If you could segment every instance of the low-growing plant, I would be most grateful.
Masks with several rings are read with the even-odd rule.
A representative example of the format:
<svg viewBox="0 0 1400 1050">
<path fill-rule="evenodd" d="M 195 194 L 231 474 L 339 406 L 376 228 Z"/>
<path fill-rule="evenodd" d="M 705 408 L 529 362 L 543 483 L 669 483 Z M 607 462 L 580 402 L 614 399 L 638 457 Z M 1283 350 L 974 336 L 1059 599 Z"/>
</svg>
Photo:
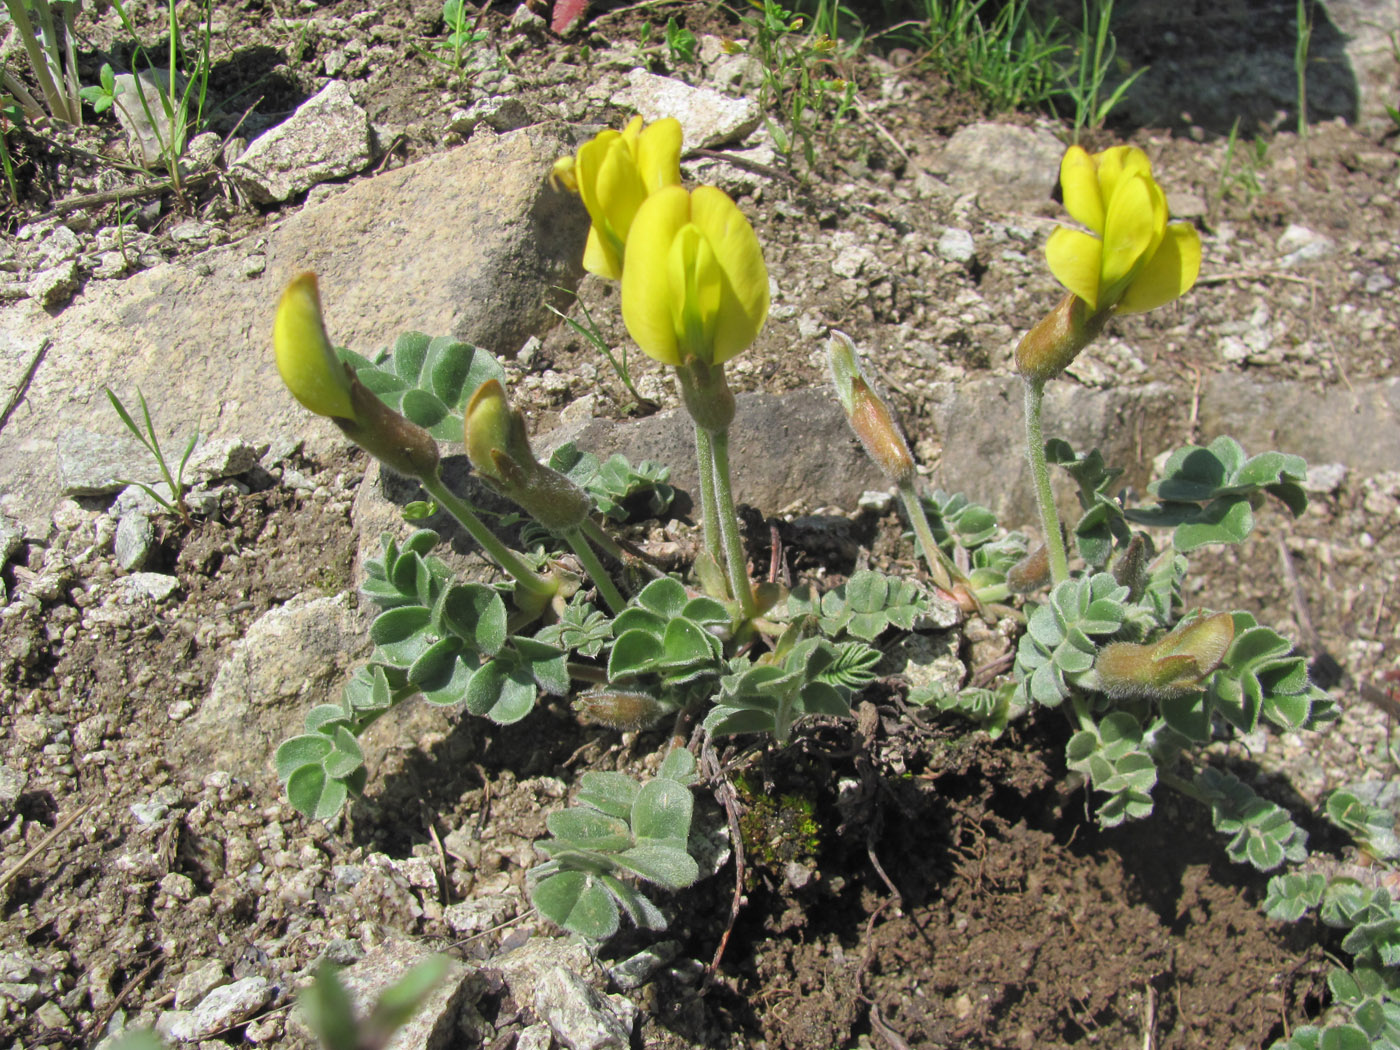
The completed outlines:
<svg viewBox="0 0 1400 1050">
<path fill-rule="evenodd" d="M 1068 722 L 1066 764 L 1105 827 L 1150 817 L 1163 786 L 1203 805 L 1232 860 L 1269 872 L 1307 861 L 1306 835 L 1290 814 L 1208 755 L 1212 742 L 1268 726 L 1287 731 L 1319 729 L 1337 714 L 1290 642 L 1243 610 L 1184 609 L 1189 555 L 1203 547 L 1243 542 L 1268 502 L 1296 515 L 1306 507 L 1303 460 L 1273 451 L 1250 456 L 1228 436 L 1173 451 L 1140 506 L 1117 484 L 1122 472 L 1043 433 L 1044 392 L 1118 315 L 1155 309 L 1183 295 L 1197 280 L 1202 248 L 1193 226 L 1169 223 L 1164 195 L 1140 149 L 1067 150 L 1060 171 L 1066 209 L 1088 229 L 1058 228 L 1045 246 L 1048 266 L 1069 291 L 1020 341 L 1014 358 L 1025 389 L 1026 452 L 1039 509 L 1041 545 L 1003 528 L 987 508 L 943 491 L 920 493 L 909 445 L 849 338 L 836 333 L 828 346 L 836 395 L 856 435 L 898 492 L 928 577 L 859 570 L 827 589 L 752 579 L 732 497 L 729 432 L 735 409 L 724 364 L 752 344 L 768 315 L 768 277 L 757 235 L 732 200 L 715 188 L 679 185 L 680 125 L 667 120 L 602 133 L 555 167 L 551 177 L 580 194 L 592 220 L 583 265 L 604 279 L 620 280 L 623 322 L 640 349 L 673 372 L 695 432 L 703 542 L 687 579 L 634 560 L 608 529 L 632 513 L 661 514 L 670 498 L 661 468 L 598 460 L 568 445 L 540 463 L 496 361 L 480 347 L 411 333 L 374 360 L 334 348 L 325 331 L 315 276 L 296 277 L 282 294 L 273 331 L 279 371 L 294 396 L 396 472 L 418 481 L 431 501 L 457 519 L 504 574 L 495 582 L 462 582 L 436 552 L 439 535 L 427 529 L 382 537 L 382 553 L 368 560 L 362 593 L 375 608 L 370 661 L 352 674 L 339 702 L 316 706 L 275 758 L 290 800 L 305 815 L 329 819 L 368 783 L 361 733 L 413 695 L 506 725 L 526 720 L 543 697 L 568 698 L 586 722 L 635 732 L 669 718 L 699 723 L 701 740 L 748 736 L 779 748 L 824 722 L 847 718 L 889 652 L 922 628 L 1008 615 L 1024 624 L 1010 674 L 963 690 L 930 684 L 906 691 L 913 707 L 968 716 L 996 734 L 1035 709 L 1059 710 Z M 656 775 L 643 783 L 617 772 L 583 774 L 573 807 L 551 815 L 530 891 L 539 912 L 587 938 L 609 937 L 625 915 L 640 928 L 663 929 L 665 913 L 634 881 L 675 892 L 700 877 L 691 840 L 695 755 L 669 743 Z M 1368 971 L 1397 961 L 1400 921 L 1375 893 L 1333 892 L 1288 873 L 1271 898 L 1287 918 L 1321 906 L 1324 920 L 1351 924 L 1345 945 L 1364 965 L 1333 988 L 1364 1030 L 1384 1031 L 1389 992 Z M 518 506 L 552 542 L 524 553 L 510 549 L 441 478 L 439 441 L 459 438 L 479 479 Z M 1339 795 L 1327 811 L 1375 859 L 1396 854 L 1393 824 L 1353 796 Z M 1066 532 L 1055 507 L 1052 466 L 1074 485 L 1081 510 Z"/>
<path fill-rule="evenodd" d="M 103 388 L 111 404 L 125 427 L 150 453 L 157 465 L 165 484 L 164 492 L 154 486 L 139 482 L 122 482 L 127 485 L 135 484 L 167 511 L 179 517 L 184 524 L 190 525 L 191 511 L 186 499 L 187 488 L 184 478 L 184 470 L 198 442 L 199 432 L 192 433 L 178 462 L 172 470 L 160 444 L 146 400 L 138 387 L 137 394 L 142 423 L 137 423 L 120 399 L 111 388 Z"/>
<path fill-rule="evenodd" d="M 928 57 L 924 60 L 947 76 L 955 87 L 981 96 L 994 111 L 1044 106 L 1059 90 L 1062 57 L 1068 48 L 1056 19 L 1040 20 L 1028 0 L 1010 0 L 1006 3 L 990 6 L 988 0 L 924 0 L 921 19 L 913 26 L 913 43 Z"/>
<path fill-rule="evenodd" d="M 446 0 L 442 7 L 442 15 L 448 35 L 438 46 L 432 56 L 460 75 L 467 66 L 473 49 L 488 39 L 489 33 L 481 28 L 481 22 L 489 5 L 483 4 L 473 16 L 469 14 L 465 0 Z"/>
<path fill-rule="evenodd" d="M 82 5 L 78 2 L 51 3 L 47 0 L 5 0 L 5 8 L 20 43 L 24 49 L 49 115 L 55 119 L 70 124 L 82 124 L 73 20 Z M 31 118 L 42 117 L 45 112 L 20 80 L 6 69 L 0 69 L 0 86 L 15 99 Z"/>
<path fill-rule="evenodd" d="M 1073 139 L 1077 144 L 1083 131 L 1100 128 L 1140 76 L 1146 72 L 1146 67 L 1135 70 L 1120 80 L 1105 94 L 1114 68 L 1117 46 L 1111 27 L 1115 0 L 1081 0 L 1081 20 L 1073 52 L 1076 60 L 1066 73 L 1064 91 L 1073 105 Z"/>
<path fill-rule="evenodd" d="M 1259 174 L 1266 160 L 1269 146 L 1268 141 L 1261 136 L 1253 139 L 1252 148 L 1241 149 L 1238 133 L 1239 123 L 1238 117 L 1233 124 L 1227 138 L 1226 147 L 1217 184 L 1216 198 L 1237 197 L 1247 205 L 1252 203 L 1263 190 Z"/>
<path fill-rule="evenodd" d="M 3 171 L 8 195 L 12 207 L 18 209 L 20 201 L 18 185 L 14 161 L 9 148 L 9 135 L 12 130 L 22 125 L 23 117 L 22 109 L 12 97 L 0 95 L 0 167 Z"/>
<path fill-rule="evenodd" d="M 1295 10 L 1294 71 L 1296 87 L 1297 133 L 1300 138 L 1306 138 L 1308 129 L 1307 104 L 1307 75 L 1315 17 L 1315 5 L 1313 0 L 1296 0 Z"/>
<path fill-rule="evenodd" d="M 674 16 L 668 18 L 665 30 L 665 42 L 672 64 L 692 64 L 695 60 L 698 41 L 694 33 L 687 28 L 680 25 Z"/>
</svg>

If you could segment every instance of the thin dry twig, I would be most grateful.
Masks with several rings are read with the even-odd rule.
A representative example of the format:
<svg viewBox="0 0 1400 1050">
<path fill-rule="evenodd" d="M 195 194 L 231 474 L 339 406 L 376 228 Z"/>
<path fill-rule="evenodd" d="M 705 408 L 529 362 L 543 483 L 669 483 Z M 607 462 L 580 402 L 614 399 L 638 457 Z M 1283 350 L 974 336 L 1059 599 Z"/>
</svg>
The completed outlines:
<svg viewBox="0 0 1400 1050">
<path fill-rule="evenodd" d="M 130 980 L 101 1012 L 97 1014 L 84 1030 L 81 1038 L 84 1042 L 97 1032 L 104 1031 L 111 1018 L 131 993 L 150 975 L 163 959 L 162 955 L 158 954 Z"/>
<path fill-rule="evenodd" d="M 1233 281 L 1264 280 L 1278 280 L 1314 286 L 1318 283 L 1314 279 L 1277 271 L 1231 271 L 1220 273 L 1200 276 L 1197 280 L 1197 285 L 1205 285 L 1225 283 Z"/>
<path fill-rule="evenodd" d="M 743 886 L 746 870 L 741 829 L 739 823 L 739 802 L 733 786 L 721 766 L 711 740 L 707 733 L 700 750 L 702 769 L 714 792 L 716 799 L 725 809 L 730 831 L 735 864 L 735 882 L 729 917 L 699 992 L 702 997 L 714 979 L 741 909 L 743 900 Z"/>
<path fill-rule="evenodd" d="M 32 848 L 25 854 L 0 877 L 0 889 L 5 886 L 16 877 L 29 863 L 43 852 L 92 807 L 93 803 L 89 802 L 62 820 Z"/>
<path fill-rule="evenodd" d="M 42 337 L 4 409 L 0 414 L 0 431 L 4 428 L 13 413 L 23 399 L 52 340 L 47 337 Z"/>
</svg>

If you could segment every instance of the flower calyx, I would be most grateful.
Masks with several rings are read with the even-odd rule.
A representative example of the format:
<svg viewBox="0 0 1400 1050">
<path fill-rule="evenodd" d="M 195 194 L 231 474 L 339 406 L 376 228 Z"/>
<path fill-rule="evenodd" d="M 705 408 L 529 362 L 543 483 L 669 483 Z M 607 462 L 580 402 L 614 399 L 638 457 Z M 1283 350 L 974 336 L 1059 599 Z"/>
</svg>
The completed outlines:
<svg viewBox="0 0 1400 1050">
<path fill-rule="evenodd" d="M 1135 699 L 1164 700 L 1192 693 L 1200 688 L 1205 678 L 1220 666 L 1234 639 L 1234 619 L 1228 612 L 1185 620 L 1166 636 L 1155 643 L 1144 645 L 1123 642 L 1110 644 L 1101 649 L 1095 662 L 1099 689 L 1117 699 Z"/>
</svg>

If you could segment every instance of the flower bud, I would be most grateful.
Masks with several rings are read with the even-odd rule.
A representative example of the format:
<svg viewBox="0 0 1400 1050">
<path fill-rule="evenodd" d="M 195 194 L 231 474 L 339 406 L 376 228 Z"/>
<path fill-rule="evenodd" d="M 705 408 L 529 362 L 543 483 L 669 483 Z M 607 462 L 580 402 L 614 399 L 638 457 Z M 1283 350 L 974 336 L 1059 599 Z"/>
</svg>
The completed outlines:
<svg viewBox="0 0 1400 1050">
<path fill-rule="evenodd" d="M 1028 331 L 1017 346 L 1015 360 L 1018 372 L 1029 381 L 1042 383 L 1061 374 L 1073 361 L 1102 331 L 1112 310 L 1105 310 L 1093 313 L 1082 299 L 1071 292 Z"/>
<path fill-rule="evenodd" d="M 306 272 L 293 279 L 281 295 L 274 322 L 273 340 L 279 373 L 294 397 L 310 411 L 330 418 L 346 436 L 394 471 L 416 479 L 436 474 L 439 458 L 437 443 L 427 431 L 390 408 L 364 386 L 337 357 L 325 332 L 315 273 Z"/>
<path fill-rule="evenodd" d="M 1104 647 L 1099 653 L 1095 663 L 1100 689 L 1113 698 L 1163 700 L 1188 694 L 1200 688 L 1203 680 L 1220 666 L 1234 638 L 1234 619 L 1228 612 L 1180 623 L 1170 634 L 1153 644 L 1115 643 Z"/>
<path fill-rule="evenodd" d="M 917 470 L 911 452 L 888 407 L 869 385 L 862 374 L 859 358 L 852 342 L 844 333 L 834 331 L 828 350 L 833 382 L 849 423 L 869 456 L 891 481 L 902 486 L 913 481 Z"/>
<path fill-rule="evenodd" d="M 499 492 L 516 503 L 543 526 L 555 532 L 568 532 L 583 523 L 591 508 L 590 498 L 564 475 L 538 462 L 530 446 L 522 413 L 511 407 L 499 381 L 492 379 L 482 384 L 474 394 L 465 411 L 464 439 L 469 460 L 480 476 Z"/>
<path fill-rule="evenodd" d="M 1050 581 L 1050 571 L 1049 550 L 1047 545 L 1040 544 L 1013 565 L 1006 573 L 1005 581 L 1009 590 L 1013 593 L 1026 594 L 1038 589 Z"/>
<path fill-rule="evenodd" d="M 655 698 L 645 693 L 613 690 L 597 690 L 580 695 L 573 705 L 574 710 L 586 724 L 599 725 L 622 731 L 638 731 L 646 729 L 655 724 L 669 709 Z"/>
</svg>

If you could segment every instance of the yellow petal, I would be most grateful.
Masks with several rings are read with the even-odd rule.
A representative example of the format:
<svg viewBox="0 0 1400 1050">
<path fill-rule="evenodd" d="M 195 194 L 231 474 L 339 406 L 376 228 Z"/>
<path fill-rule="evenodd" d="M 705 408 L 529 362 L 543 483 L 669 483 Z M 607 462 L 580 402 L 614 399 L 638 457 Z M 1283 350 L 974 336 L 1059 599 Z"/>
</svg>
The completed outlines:
<svg viewBox="0 0 1400 1050">
<path fill-rule="evenodd" d="M 621 137 L 631 155 L 636 159 L 639 137 L 642 132 L 643 119 L 640 115 L 636 115 L 630 120 L 621 133 Z"/>
<path fill-rule="evenodd" d="M 308 272 L 296 277 L 288 284 L 279 301 L 274 322 L 273 342 L 278 370 L 286 386 L 302 405 L 317 415 L 354 420 L 356 415 L 352 406 L 350 382 L 344 367 L 331 346 L 324 329 L 316 275 Z"/>
<path fill-rule="evenodd" d="M 638 171 L 635 160 L 622 143 L 615 141 L 604 158 L 598 170 L 594 188 L 604 219 L 600 233 L 615 240 L 614 247 L 621 253 L 634 215 L 647 195 L 647 190 Z"/>
<path fill-rule="evenodd" d="M 682 360 L 692 355 L 713 364 L 714 337 L 721 306 L 723 276 L 713 250 L 705 236 L 694 223 L 688 223 L 678 231 L 672 243 L 667 262 L 669 283 L 673 296 L 671 304 L 673 323 Z"/>
<path fill-rule="evenodd" d="M 715 187 L 700 186 L 692 194 L 692 220 L 703 233 L 714 253 L 723 277 L 717 323 L 715 327 L 712 363 L 722 363 L 750 346 L 765 323 L 769 306 L 768 274 L 759 241 L 751 225 L 731 199 Z"/>
<path fill-rule="evenodd" d="M 681 124 L 674 118 L 664 118 L 646 127 L 641 133 L 637 145 L 636 164 L 647 193 L 652 193 L 664 186 L 680 184 L 679 159 L 683 137 Z"/>
<path fill-rule="evenodd" d="M 619 133 L 610 129 L 604 131 L 578 149 L 574 173 L 580 195 L 591 217 L 601 215 L 601 205 L 597 202 L 596 185 L 598 171 L 608 154 L 611 144 L 620 139 Z"/>
<path fill-rule="evenodd" d="M 627 244 L 627 257 L 621 280 L 621 306 L 624 322 L 633 339 L 646 354 L 666 364 L 680 365 L 682 361 L 672 309 L 677 295 L 671 288 L 668 267 L 671 245 L 679 231 L 690 222 L 691 196 L 682 186 L 663 187 L 647 198 L 633 219 Z"/>
<path fill-rule="evenodd" d="M 1133 175 L 1142 175 L 1152 178 L 1150 161 L 1142 150 L 1129 146 L 1117 146 L 1101 152 L 1093 157 L 1097 170 L 1100 187 L 1106 210 L 1110 207 L 1112 198 L 1123 179 Z"/>
<path fill-rule="evenodd" d="M 1061 162 L 1060 180 L 1065 207 L 1072 217 L 1099 234 L 1103 233 L 1105 210 L 1095 162 L 1081 146 L 1070 146 Z"/>
<path fill-rule="evenodd" d="M 1108 305 L 1118 299 L 1136 274 L 1138 268 L 1145 260 L 1157 230 L 1150 180 L 1138 174 L 1123 178 L 1108 202 L 1100 275 L 1101 305 Z"/>
<path fill-rule="evenodd" d="M 603 241 L 595 227 L 590 227 L 587 237 L 582 263 L 585 270 L 609 280 L 620 280 L 622 273 L 621 261 L 615 251 L 610 253 L 603 247 Z"/>
<path fill-rule="evenodd" d="M 1079 298 L 1085 301 L 1091 309 L 1097 309 L 1102 252 L 1102 242 L 1087 233 L 1060 226 L 1050 235 L 1045 248 L 1047 264 L 1058 281 Z"/>
<path fill-rule="evenodd" d="M 1164 304 L 1182 295 L 1194 285 L 1199 273 L 1201 258 L 1201 243 L 1196 231 L 1190 224 L 1180 223 L 1168 227 L 1164 239 L 1156 252 L 1143 267 L 1120 301 L 1119 311 L 1125 313 L 1143 312 Z"/>
</svg>

